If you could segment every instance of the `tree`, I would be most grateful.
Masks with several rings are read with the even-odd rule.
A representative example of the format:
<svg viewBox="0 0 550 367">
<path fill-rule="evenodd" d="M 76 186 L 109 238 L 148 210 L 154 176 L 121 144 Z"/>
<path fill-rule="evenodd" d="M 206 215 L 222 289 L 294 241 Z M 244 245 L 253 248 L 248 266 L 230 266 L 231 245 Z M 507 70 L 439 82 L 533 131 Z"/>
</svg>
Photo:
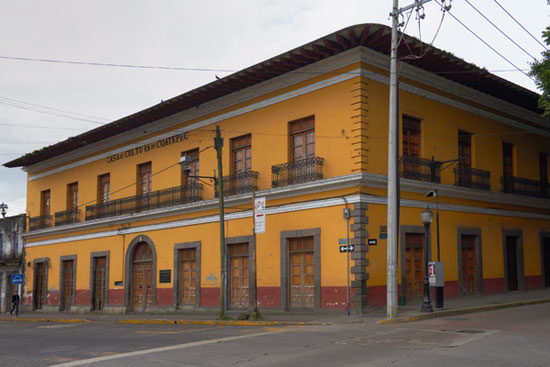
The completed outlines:
<svg viewBox="0 0 550 367">
<path fill-rule="evenodd" d="M 550 50 L 547 50 L 542 53 L 542 60 L 538 60 L 533 63 L 529 75 L 535 78 L 535 82 L 537 86 L 542 92 L 538 102 L 539 107 L 543 110 L 542 117 L 550 117 Z M 546 44 L 550 46 L 550 25 L 543 33 L 543 38 Z"/>
</svg>

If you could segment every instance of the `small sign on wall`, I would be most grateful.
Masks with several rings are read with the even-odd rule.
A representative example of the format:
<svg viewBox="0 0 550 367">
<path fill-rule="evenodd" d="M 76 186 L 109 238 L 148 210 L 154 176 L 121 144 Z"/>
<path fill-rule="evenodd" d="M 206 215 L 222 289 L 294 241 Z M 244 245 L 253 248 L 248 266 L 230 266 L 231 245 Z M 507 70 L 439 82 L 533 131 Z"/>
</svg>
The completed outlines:
<svg viewBox="0 0 550 367">
<path fill-rule="evenodd" d="M 123 281 L 114 281 L 114 286 L 117 286 L 122 287 L 123 285 Z"/>
<path fill-rule="evenodd" d="M 171 270 L 159 270 L 159 282 L 162 283 L 171 283 Z"/>
</svg>

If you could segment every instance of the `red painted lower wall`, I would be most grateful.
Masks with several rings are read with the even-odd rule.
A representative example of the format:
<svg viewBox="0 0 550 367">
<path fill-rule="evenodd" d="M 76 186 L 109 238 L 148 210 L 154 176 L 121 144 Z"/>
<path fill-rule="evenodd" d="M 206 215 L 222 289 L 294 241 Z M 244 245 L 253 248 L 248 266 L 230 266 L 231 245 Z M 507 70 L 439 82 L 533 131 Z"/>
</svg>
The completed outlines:
<svg viewBox="0 0 550 367">
<path fill-rule="evenodd" d="M 156 291 L 156 301 L 155 305 L 158 306 L 172 306 L 173 304 L 173 288 L 157 288 Z"/>
<path fill-rule="evenodd" d="M 122 289 L 109 289 L 108 292 L 108 305 L 115 306 L 123 306 L 124 304 L 124 290 Z"/>
<path fill-rule="evenodd" d="M 75 304 L 78 305 L 89 305 L 90 303 L 90 291 L 88 290 L 76 290 L 75 295 Z"/>
<path fill-rule="evenodd" d="M 329 286 L 331 287 L 321 287 L 321 308 L 345 308 L 347 299 L 346 294 L 346 287 Z"/>
<path fill-rule="evenodd" d="M 534 289 L 538 289 L 543 287 L 543 280 L 542 276 L 526 276 L 524 280 L 525 289 L 528 290 Z"/>
<path fill-rule="evenodd" d="M 266 308 L 271 307 L 281 307 L 281 296 L 280 287 L 257 287 L 258 301 L 258 307 Z"/>
<path fill-rule="evenodd" d="M 49 290 L 47 294 L 47 298 L 46 303 L 48 305 L 59 305 L 59 291 L 55 290 Z"/>
<path fill-rule="evenodd" d="M 218 288 L 201 288 L 200 293 L 200 305 L 203 306 L 219 306 L 220 302 L 220 289 Z"/>
<path fill-rule="evenodd" d="M 484 279 L 483 280 L 483 293 L 486 294 L 504 293 L 506 290 L 504 278 L 486 278 Z"/>
</svg>

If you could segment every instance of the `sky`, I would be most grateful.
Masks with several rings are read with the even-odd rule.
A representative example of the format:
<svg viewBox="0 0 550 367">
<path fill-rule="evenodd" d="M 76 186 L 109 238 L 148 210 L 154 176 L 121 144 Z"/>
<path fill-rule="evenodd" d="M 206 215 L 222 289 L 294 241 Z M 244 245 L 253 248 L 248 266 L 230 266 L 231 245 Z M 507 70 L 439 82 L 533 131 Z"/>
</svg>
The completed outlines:
<svg viewBox="0 0 550 367">
<path fill-rule="evenodd" d="M 55 143 L 131 114 L 225 76 L 351 25 L 363 23 L 391 24 L 390 13 L 393 0 L 200 0 L 48 0 L 0 0 L 0 157 L 0 163 L 8 162 L 36 149 Z M 543 50 L 541 33 L 550 23 L 550 7 L 545 0 L 453 0 L 450 12 L 444 14 L 437 2 L 442 0 L 434 0 L 424 5 L 425 17 L 418 22 L 415 12 L 411 16 L 404 32 L 422 40 L 524 87 L 536 91 L 535 83 L 496 53 L 500 54 L 526 73 L 533 58 L 539 58 Z M 26 213 L 26 173 L 18 168 L 4 168 L 0 168 L 0 201 L 8 205 L 7 216 Z M 90 63 L 181 68 L 189 70 L 88 65 Z M 30 61 L 24 59 L 34 59 L 79 62 L 75 63 Z M 494 51 L 466 29 L 459 21 L 492 47 Z M 412 4 L 412 0 L 399 0 L 400 7 Z M 517 20 L 529 33 L 522 29 L 503 8 Z M 492 26 L 480 13 L 498 27 L 505 35 Z"/>
</svg>

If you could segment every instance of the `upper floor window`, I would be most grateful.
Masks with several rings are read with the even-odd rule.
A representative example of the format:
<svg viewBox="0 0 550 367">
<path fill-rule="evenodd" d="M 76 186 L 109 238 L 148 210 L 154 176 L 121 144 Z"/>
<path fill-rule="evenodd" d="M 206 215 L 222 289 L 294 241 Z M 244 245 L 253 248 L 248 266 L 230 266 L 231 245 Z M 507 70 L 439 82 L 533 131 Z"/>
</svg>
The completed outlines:
<svg viewBox="0 0 550 367">
<path fill-rule="evenodd" d="M 76 210 L 78 206 L 78 183 L 74 183 L 67 185 L 67 210 Z"/>
<path fill-rule="evenodd" d="M 471 134 L 460 130 L 458 132 L 458 157 L 460 160 L 458 165 L 464 168 L 468 169 L 472 168 L 472 158 L 471 160 L 472 151 Z"/>
<path fill-rule="evenodd" d="M 550 164 L 549 155 L 550 154 L 541 152 L 540 154 L 539 152 L 539 167 L 540 181 L 543 183 L 548 183 L 549 181 L 548 176 L 549 166 Z"/>
<path fill-rule="evenodd" d="M 508 177 L 514 176 L 513 155 L 514 145 L 509 143 L 503 142 L 502 146 L 503 150 L 503 176 Z"/>
<path fill-rule="evenodd" d="M 105 203 L 109 201 L 110 199 L 110 174 L 109 173 L 98 176 L 98 203 Z"/>
<path fill-rule="evenodd" d="M 147 162 L 137 166 L 137 195 L 144 194 L 151 192 L 151 179 L 152 175 L 151 162 Z"/>
<path fill-rule="evenodd" d="M 290 147 L 291 161 L 294 161 L 315 156 L 315 121 L 314 116 L 309 117 L 294 121 L 289 123 Z"/>
<path fill-rule="evenodd" d="M 50 190 L 46 190 L 41 192 L 40 207 L 40 216 L 49 216 L 50 214 Z"/>
<path fill-rule="evenodd" d="M 403 115 L 403 156 L 412 156 L 419 157 L 421 154 L 421 120 L 410 117 Z"/>
<path fill-rule="evenodd" d="M 196 183 L 198 179 L 197 178 L 189 177 L 187 176 L 199 176 L 199 148 L 181 153 L 182 158 L 184 156 L 190 157 L 192 161 L 189 167 L 190 171 L 188 175 L 181 171 L 181 182 L 182 186 L 191 183 Z"/>
<path fill-rule="evenodd" d="M 233 173 L 239 173 L 249 171 L 251 170 L 251 135 L 250 134 L 232 139 L 231 138 L 232 164 Z"/>
</svg>

